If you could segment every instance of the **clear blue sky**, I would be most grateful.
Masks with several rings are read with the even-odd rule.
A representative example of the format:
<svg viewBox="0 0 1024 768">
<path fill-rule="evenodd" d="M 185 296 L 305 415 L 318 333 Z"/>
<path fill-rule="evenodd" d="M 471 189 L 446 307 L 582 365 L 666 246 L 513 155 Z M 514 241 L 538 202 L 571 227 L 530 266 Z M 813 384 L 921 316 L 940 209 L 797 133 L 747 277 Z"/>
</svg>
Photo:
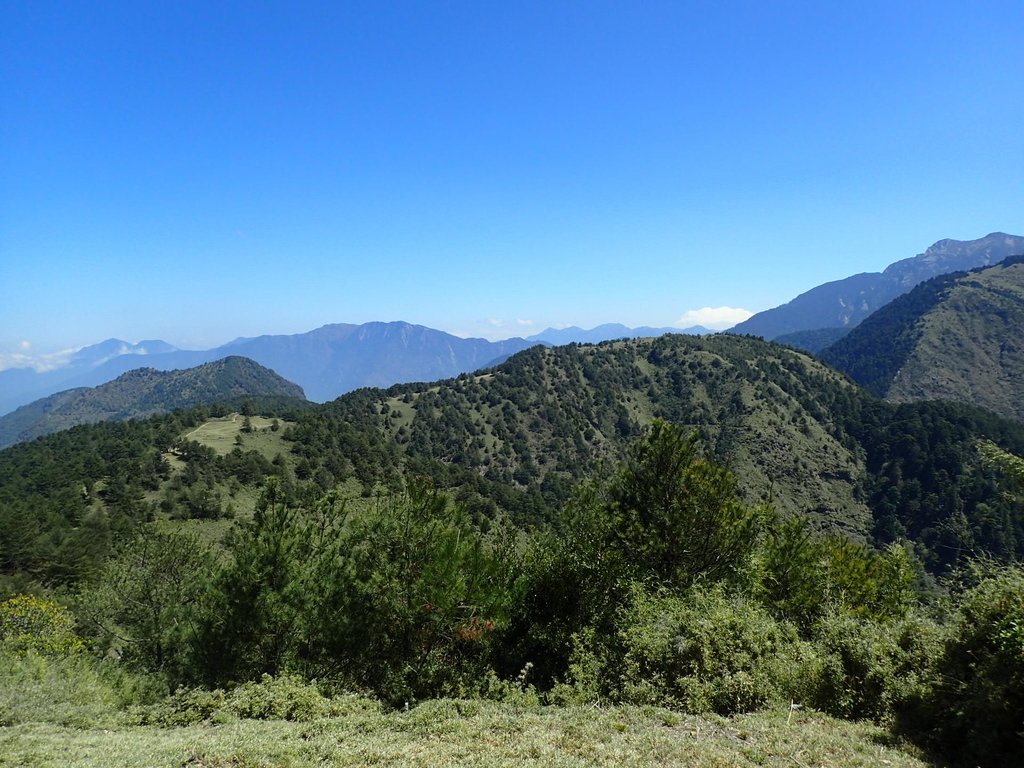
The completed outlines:
<svg viewBox="0 0 1024 768">
<path fill-rule="evenodd" d="M 0 55 L 0 355 L 35 354 L 116 337 L 206 347 L 243 335 L 302 332 L 326 323 L 401 319 L 463 334 L 497 337 L 530 333 L 555 324 L 677 325 L 701 307 L 765 310 L 815 285 L 915 255 L 940 238 L 974 239 L 995 230 L 1024 232 L 1024 2 L 643 2 L 37 3 L 3 3 Z"/>
</svg>

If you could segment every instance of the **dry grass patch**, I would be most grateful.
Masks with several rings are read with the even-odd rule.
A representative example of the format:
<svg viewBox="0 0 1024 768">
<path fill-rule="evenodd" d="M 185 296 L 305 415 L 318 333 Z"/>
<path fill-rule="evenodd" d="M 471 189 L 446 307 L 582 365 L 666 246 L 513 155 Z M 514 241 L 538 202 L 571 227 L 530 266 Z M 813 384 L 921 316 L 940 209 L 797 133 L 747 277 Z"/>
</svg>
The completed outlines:
<svg viewBox="0 0 1024 768">
<path fill-rule="evenodd" d="M 926 764 L 908 750 L 892 743 L 884 730 L 874 726 L 840 721 L 815 713 L 768 712 L 725 719 L 691 717 L 653 708 L 539 707 L 522 708 L 488 701 L 429 701 L 407 712 L 352 711 L 343 716 L 303 723 L 241 720 L 220 725 L 202 725 L 179 728 L 123 727 L 112 730 L 83 730 L 47 724 L 20 725 L 0 731 L 0 766 L 97 766 L 212 767 L 287 766 L 291 767 L 380 765 L 398 768 L 441 765 L 486 767 L 517 766 L 633 766 L 672 765 L 684 768 L 805 766 L 923 768 Z"/>
</svg>

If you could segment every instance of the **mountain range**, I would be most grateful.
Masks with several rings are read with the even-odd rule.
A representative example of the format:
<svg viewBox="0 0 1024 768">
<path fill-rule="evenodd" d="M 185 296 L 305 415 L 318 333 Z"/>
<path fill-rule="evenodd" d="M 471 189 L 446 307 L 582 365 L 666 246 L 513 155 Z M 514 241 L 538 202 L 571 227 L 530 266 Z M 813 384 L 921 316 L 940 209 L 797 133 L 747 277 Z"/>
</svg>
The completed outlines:
<svg viewBox="0 0 1024 768">
<path fill-rule="evenodd" d="M 822 349 L 835 341 L 875 311 L 925 280 L 940 275 L 994 264 L 1010 256 L 1024 254 L 1024 237 L 997 232 L 976 240 L 966 241 L 947 239 L 938 241 L 920 255 L 893 263 L 880 273 L 862 273 L 815 287 L 780 306 L 756 314 L 730 329 L 730 333 L 754 335 L 814 351 Z"/>
<path fill-rule="evenodd" d="M 306 333 L 240 338 L 210 350 L 180 350 L 163 341 L 144 341 L 134 345 L 114 338 L 82 349 L 71 355 L 64 366 L 41 372 L 28 368 L 0 370 L 0 414 L 63 390 L 98 386 L 142 365 L 162 371 L 186 369 L 232 355 L 245 356 L 299 384 L 311 400 L 323 402 L 360 387 L 371 386 L 385 387 L 396 383 L 437 380 L 497 364 L 514 353 L 538 343 L 553 344 L 595 342 L 624 337 L 655 336 L 670 332 L 707 333 L 709 329 L 635 328 L 610 323 L 587 331 L 581 328 L 548 329 L 528 339 L 514 338 L 493 342 L 477 338 L 463 338 L 425 327 L 402 322 L 373 322 L 362 324 L 330 324 Z"/>
<path fill-rule="evenodd" d="M 23 368 L 0 371 L 0 413 L 62 390 L 100 385 L 142 365 L 161 371 L 187 369 L 229 356 L 244 356 L 300 385 L 310 400 L 325 401 L 363 386 L 386 386 L 399 382 L 445 378 L 492 364 L 536 343 L 517 338 L 492 343 L 483 339 L 465 339 L 421 326 L 402 322 L 374 322 L 362 324 L 330 324 L 306 333 L 240 338 L 210 350 L 180 350 L 164 342 L 140 342 L 137 346 L 113 339 L 80 350 L 65 367 L 43 372 Z"/>
<path fill-rule="evenodd" d="M 306 333 L 241 338 L 209 350 L 182 350 L 157 339 L 132 344 L 114 338 L 76 351 L 59 366 L 43 372 L 28 368 L 0 370 L 0 415 L 25 404 L 33 404 L 32 413 L 48 413 L 53 404 L 32 402 L 63 391 L 102 385 L 141 365 L 162 371 L 187 369 L 232 355 L 247 357 L 301 386 L 310 400 L 324 402 L 361 387 L 385 387 L 398 383 L 444 379 L 498 364 L 511 355 L 537 344 L 597 343 L 613 339 L 661 336 L 667 333 L 708 334 L 707 328 L 628 327 L 620 324 L 607 324 L 588 330 L 577 327 L 547 329 L 528 338 L 513 338 L 497 341 L 461 338 L 444 332 L 403 322 L 374 322 L 362 324 L 330 324 Z M 1024 237 L 995 233 L 973 241 L 941 240 L 917 256 L 894 263 L 880 273 L 864 273 L 817 287 L 780 306 L 758 314 L 732 328 L 730 333 L 756 335 L 815 352 L 832 346 L 875 311 L 933 276 L 991 264 L 1013 254 L 1024 253 Z M 905 398 L 914 397 L 909 371 L 893 392 Z M 16 434 L 30 433 L 23 413 Z M 1016 415 L 1004 402 L 998 409 L 1003 414 Z M 951 388 L 921 389 L 939 394 Z"/>
<path fill-rule="evenodd" d="M 268 400 L 306 400 L 302 388 L 282 378 L 274 372 L 244 357 L 231 356 L 190 369 L 165 372 L 149 368 L 136 369 L 123 374 L 114 380 L 93 388 L 84 387 L 64 391 L 23 406 L 0 418 L 0 449 L 15 443 L 82 424 L 110 420 L 117 421 L 148 416 L 194 406 L 218 404 L 228 406 L 250 399 L 266 405 Z"/>
</svg>

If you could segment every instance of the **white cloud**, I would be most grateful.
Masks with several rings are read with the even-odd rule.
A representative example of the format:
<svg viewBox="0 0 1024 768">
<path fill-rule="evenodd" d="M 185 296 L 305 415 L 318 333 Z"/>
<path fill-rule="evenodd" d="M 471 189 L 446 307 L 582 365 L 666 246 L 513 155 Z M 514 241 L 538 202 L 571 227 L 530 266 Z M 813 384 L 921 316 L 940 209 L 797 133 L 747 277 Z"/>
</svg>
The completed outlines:
<svg viewBox="0 0 1024 768">
<path fill-rule="evenodd" d="M 706 307 L 686 311 L 677 321 L 677 325 L 684 328 L 696 325 L 700 325 L 715 330 L 723 330 L 730 327 L 751 317 L 754 313 L 746 309 L 725 306 L 716 308 Z"/>
<path fill-rule="evenodd" d="M 531 326 L 535 324 L 532 320 L 524 319 L 517 319 L 516 324 L 520 326 Z"/>
<path fill-rule="evenodd" d="M 19 351 L 9 352 L 0 352 L 0 370 L 5 370 L 11 368 L 30 368 L 40 373 L 51 371 L 65 366 L 78 348 L 74 348 L 43 354 L 27 354 L 31 347 L 31 342 L 23 341 L 17 345 Z"/>
</svg>

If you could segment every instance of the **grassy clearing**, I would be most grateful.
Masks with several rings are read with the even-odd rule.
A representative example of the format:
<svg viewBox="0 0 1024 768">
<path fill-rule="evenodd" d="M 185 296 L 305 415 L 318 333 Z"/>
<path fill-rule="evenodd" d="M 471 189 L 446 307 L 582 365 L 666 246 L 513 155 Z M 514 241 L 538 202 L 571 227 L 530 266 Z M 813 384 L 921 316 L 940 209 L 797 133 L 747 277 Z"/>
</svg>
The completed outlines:
<svg viewBox="0 0 1024 768">
<path fill-rule="evenodd" d="M 519 707 L 485 701 L 429 701 L 407 712 L 354 711 L 343 716 L 303 723 L 243 720 L 178 728 L 132 727 L 85 729 L 38 723 L 19 725 L 0 730 L 0 766 L 173 766 L 241 768 L 252 766 L 417 766 L 432 765 L 482 766 L 635 766 L 668 765 L 698 768 L 758 766 L 887 766 L 909 768 L 928 765 L 891 741 L 884 731 L 874 726 L 838 721 L 816 713 L 765 712 L 728 719 L 689 717 L 658 709 L 578 707 Z"/>
<path fill-rule="evenodd" d="M 249 417 L 252 431 L 248 433 L 242 432 L 245 417 L 237 413 L 225 417 L 209 420 L 184 436 L 187 440 L 194 440 L 211 448 L 222 456 L 229 453 L 237 446 L 236 439 L 241 435 L 243 450 L 257 450 L 269 460 L 273 460 L 278 453 L 288 457 L 289 449 L 281 437 L 281 431 L 291 423 L 279 421 L 281 430 L 275 432 L 271 430 L 274 419 L 257 416 Z"/>
</svg>

